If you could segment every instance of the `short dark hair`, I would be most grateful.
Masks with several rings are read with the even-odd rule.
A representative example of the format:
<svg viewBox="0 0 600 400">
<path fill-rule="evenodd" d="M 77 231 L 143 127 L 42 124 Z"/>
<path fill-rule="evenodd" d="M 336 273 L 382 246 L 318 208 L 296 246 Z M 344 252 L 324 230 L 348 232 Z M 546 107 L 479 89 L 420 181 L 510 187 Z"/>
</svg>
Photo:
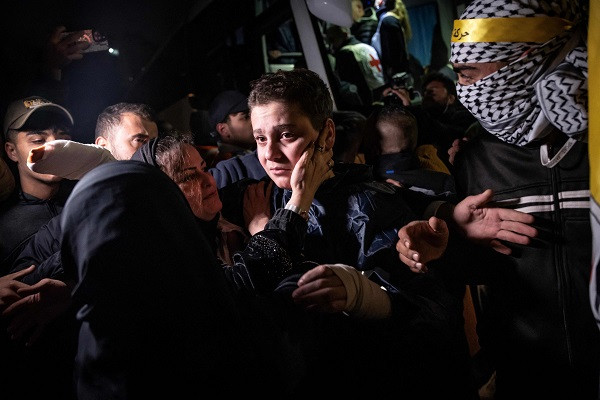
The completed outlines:
<svg viewBox="0 0 600 400">
<path fill-rule="evenodd" d="M 365 159 L 367 163 L 372 164 L 377 162 L 379 155 L 390 150 L 382 148 L 383 142 L 377 126 L 379 122 L 388 121 L 399 128 L 398 132 L 403 136 L 396 137 L 399 145 L 404 151 L 414 151 L 417 145 L 418 135 L 418 127 L 416 117 L 406 108 L 401 104 L 393 103 L 384 106 L 372 113 L 367 120 L 367 129 L 364 143 L 365 153 Z"/>
<path fill-rule="evenodd" d="M 443 84 L 449 94 L 454 95 L 456 98 L 457 94 L 456 87 L 456 83 L 452 79 L 445 75 L 441 73 L 437 72 L 433 72 L 426 75 L 423 79 L 421 88 L 425 89 L 427 85 L 433 81 L 439 82 Z"/>
<path fill-rule="evenodd" d="M 156 123 L 153 109 L 149 105 L 141 103 L 128 103 L 122 102 L 106 107 L 98 117 L 95 130 L 95 138 L 110 136 L 115 128 L 121 124 L 122 115 L 126 113 L 130 113 Z"/>
<path fill-rule="evenodd" d="M 297 105 L 304 114 L 309 118 L 314 129 L 321 130 L 328 119 L 332 117 L 333 109 L 333 102 L 328 87 L 317 73 L 303 68 L 299 68 L 288 71 L 280 70 L 274 73 L 268 73 L 251 83 L 251 91 L 247 102 L 251 111 L 253 107 L 278 101 Z"/>
<path fill-rule="evenodd" d="M 70 135 L 71 129 L 67 123 L 62 123 L 58 122 L 56 123 L 49 123 L 43 124 L 29 123 L 18 129 L 9 129 L 6 133 L 4 141 L 14 143 L 16 142 L 16 138 L 19 132 L 27 132 L 47 130 L 51 130 L 55 132 L 59 132 L 60 131 Z M 2 143 L 1 139 L 0 143 Z"/>
</svg>

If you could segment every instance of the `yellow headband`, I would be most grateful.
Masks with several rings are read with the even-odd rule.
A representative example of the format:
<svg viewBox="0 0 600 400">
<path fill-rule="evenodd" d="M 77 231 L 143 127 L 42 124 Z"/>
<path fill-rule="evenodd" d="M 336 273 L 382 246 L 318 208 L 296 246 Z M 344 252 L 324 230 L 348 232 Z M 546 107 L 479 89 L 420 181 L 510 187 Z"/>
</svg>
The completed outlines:
<svg viewBox="0 0 600 400">
<path fill-rule="evenodd" d="M 455 20 L 451 40 L 453 42 L 460 42 L 464 43 L 475 42 L 529 42 L 544 43 L 563 32 L 570 29 L 574 23 L 558 17 L 524 17 L 522 18 L 489 18 L 473 19 Z"/>
</svg>

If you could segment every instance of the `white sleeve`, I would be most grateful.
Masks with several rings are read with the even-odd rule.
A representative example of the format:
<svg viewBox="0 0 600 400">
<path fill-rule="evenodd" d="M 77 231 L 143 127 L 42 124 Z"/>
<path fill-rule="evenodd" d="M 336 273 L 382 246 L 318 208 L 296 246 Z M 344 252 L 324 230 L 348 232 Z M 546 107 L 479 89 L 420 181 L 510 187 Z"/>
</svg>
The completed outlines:
<svg viewBox="0 0 600 400">
<path fill-rule="evenodd" d="M 69 140 L 54 140 L 46 143 L 42 146 L 32 149 L 30 152 L 27 164 L 31 170 L 38 173 L 55 175 L 63 178 L 76 180 L 81 178 L 88 172 L 97 166 L 105 163 L 115 161 L 115 159 L 109 150 L 102 146 L 91 144 L 85 144 Z M 43 154 L 40 159 L 40 153 Z"/>
<path fill-rule="evenodd" d="M 348 314 L 354 317 L 368 319 L 381 319 L 391 316 L 391 302 L 389 297 L 385 290 L 362 274 L 362 272 L 350 266 L 342 264 L 326 264 L 342 281 L 346 289 L 347 294 L 347 298 L 345 310 Z"/>
</svg>

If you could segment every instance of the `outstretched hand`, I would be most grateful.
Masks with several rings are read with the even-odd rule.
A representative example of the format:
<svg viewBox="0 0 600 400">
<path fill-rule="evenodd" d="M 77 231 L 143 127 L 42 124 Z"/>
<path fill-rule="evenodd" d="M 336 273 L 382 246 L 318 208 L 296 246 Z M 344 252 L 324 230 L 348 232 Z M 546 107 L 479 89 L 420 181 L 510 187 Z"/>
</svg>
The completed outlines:
<svg viewBox="0 0 600 400">
<path fill-rule="evenodd" d="M 66 311 L 70 304 L 71 299 L 70 294 L 70 289 L 65 282 L 57 280 L 45 278 L 36 284 L 31 286 L 20 288 L 17 292 L 22 298 L 12 304 L 2 312 L 2 317 L 10 319 L 7 330 L 12 339 L 17 340 L 24 340 L 27 345 L 33 344 L 42 334 L 46 326 L 61 314 Z"/>
<path fill-rule="evenodd" d="M 32 265 L 25 269 L 9 274 L 0 277 L 0 312 L 4 311 L 8 306 L 22 298 L 18 291 L 20 289 L 28 287 L 30 286 L 18 280 L 27 275 L 35 270 L 35 265 Z"/>
<path fill-rule="evenodd" d="M 432 217 L 427 221 L 413 221 L 401 228 L 398 232 L 399 239 L 396 245 L 396 249 L 399 253 L 400 260 L 408 266 L 413 272 L 422 273 L 427 272 L 427 263 L 441 257 L 447 247 L 449 234 L 448 227 L 444 221 L 436 217 Z"/>
<path fill-rule="evenodd" d="M 493 193 L 492 189 L 488 189 L 481 194 L 467 197 L 454 207 L 453 219 L 461 232 L 470 240 L 476 243 L 486 245 L 503 254 L 510 255 L 512 250 L 500 241 L 505 241 L 523 245 L 529 244 L 532 238 L 538 235 L 537 229 L 530 225 L 536 220 L 533 216 L 516 210 L 494 207 L 487 205 L 492 199 Z"/>
</svg>

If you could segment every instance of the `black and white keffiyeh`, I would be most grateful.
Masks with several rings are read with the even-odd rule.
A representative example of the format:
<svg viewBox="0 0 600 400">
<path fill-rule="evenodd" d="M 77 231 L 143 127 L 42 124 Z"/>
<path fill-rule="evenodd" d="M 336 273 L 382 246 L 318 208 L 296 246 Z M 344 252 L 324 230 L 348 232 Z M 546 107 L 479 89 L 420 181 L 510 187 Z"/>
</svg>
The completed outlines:
<svg viewBox="0 0 600 400">
<path fill-rule="evenodd" d="M 484 128 L 505 142 L 521 146 L 543 137 L 551 132 L 553 126 L 568 135 L 571 143 L 575 140 L 586 140 L 588 116 L 587 59 L 587 47 L 579 25 L 582 11 L 576 1 L 566 0 L 559 1 L 539 0 L 475 0 L 466 9 L 460 19 L 500 18 L 559 17 L 572 22 L 573 28 L 552 38 L 544 43 L 520 42 L 451 42 L 452 51 L 451 62 L 456 63 L 479 63 L 503 61 L 510 64 L 469 86 L 457 85 L 457 93 L 460 100 L 480 122 Z M 561 157 L 553 161 L 545 160 L 542 153 L 542 163 L 550 167 L 558 162 Z"/>
</svg>

